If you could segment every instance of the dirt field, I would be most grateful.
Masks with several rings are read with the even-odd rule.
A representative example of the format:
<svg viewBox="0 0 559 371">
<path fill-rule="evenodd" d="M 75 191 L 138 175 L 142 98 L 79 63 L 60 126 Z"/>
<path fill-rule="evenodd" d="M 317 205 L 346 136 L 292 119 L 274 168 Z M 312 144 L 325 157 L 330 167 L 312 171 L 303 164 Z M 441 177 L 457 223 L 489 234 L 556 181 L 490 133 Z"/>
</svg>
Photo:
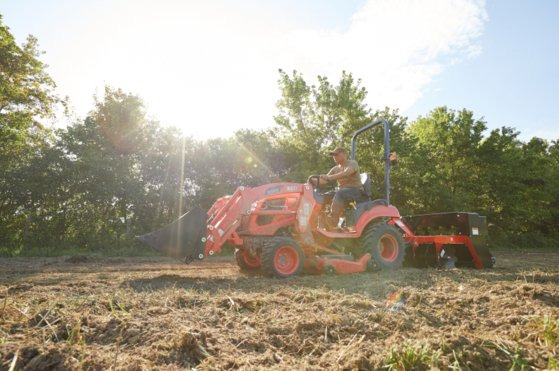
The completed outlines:
<svg viewBox="0 0 559 371">
<path fill-rule="evenodd" d="M 0 260 L 0 369 L 137 369 L 263 369 L 377 369 L 498 369 L 559 368 L 559 252 L 530 250 L 526 252 L 498 251 L 496 268 L 487 271 L 465 270 L 404 269 L 393 272 L 368 273 L 346 276 L 306 276 L 283 280 L 241 274 L 233 263 L 222 258 L 188 266 L 163 258 L 45 258 Z"/>
</svg>

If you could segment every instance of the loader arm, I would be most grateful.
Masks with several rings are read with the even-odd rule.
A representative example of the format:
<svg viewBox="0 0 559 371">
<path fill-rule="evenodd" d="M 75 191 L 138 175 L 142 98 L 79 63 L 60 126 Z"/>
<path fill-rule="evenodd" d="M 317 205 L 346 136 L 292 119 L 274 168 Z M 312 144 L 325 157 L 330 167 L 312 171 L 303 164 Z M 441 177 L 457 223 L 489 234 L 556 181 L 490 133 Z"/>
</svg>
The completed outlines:
<svg viewBox="0 0 559 371">
<path fill-rule="evenodd" d="M 299 183 L 275 183 L 253 188 L 239 187 L 232 195 L 225 198 L 221 198 L 216 201 L 208 213 L 207 236 L 203 238 L 202 242 L 205 242 L 205 257 L 221 252 L 221 247 L 229 240 L 235 240 L 237 244 L 242 244 L 242 238 L 236 234 L 241 223 L 242 217 L 257 213 L 264 216 L 267 212 L 264 210 L 254 210 L 255 203 L 269 196 L 273 196 L 283 194 L 296 194 L 300 195 L 303 191 L 304 185 Z M 273 214 L 279 214 L 276 210 Z M 197 257 L 201 259 L 204 257 Z"/>
</svg>

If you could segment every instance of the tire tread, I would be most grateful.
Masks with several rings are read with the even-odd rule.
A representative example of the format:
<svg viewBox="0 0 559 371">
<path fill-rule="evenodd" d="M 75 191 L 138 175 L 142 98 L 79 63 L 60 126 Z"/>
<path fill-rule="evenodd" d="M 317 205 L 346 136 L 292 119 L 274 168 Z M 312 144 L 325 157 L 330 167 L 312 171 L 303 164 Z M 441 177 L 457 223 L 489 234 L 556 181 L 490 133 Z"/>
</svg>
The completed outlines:
<svg viewBox="0 0 559 371">
<path fill-rule="evenodd" d="M 372 255 L 371 266 L 382 270 L 393 269 L 397 269 L 402 267 L 405 254 L 405 245 L 401 234 L 396 227 L 383 222 L 384 223 L 378 223 L 367 226 L 366 230 L 364 231 L 362 239 L 365 251 Z M 386 233 L 392 234 L 396 239 L 398 243 L 398 256 L 395 261 L 391 262 L 388 264 L 381 259 L 378 249 L 374 248 L 379 239 Z"/>
</svg>

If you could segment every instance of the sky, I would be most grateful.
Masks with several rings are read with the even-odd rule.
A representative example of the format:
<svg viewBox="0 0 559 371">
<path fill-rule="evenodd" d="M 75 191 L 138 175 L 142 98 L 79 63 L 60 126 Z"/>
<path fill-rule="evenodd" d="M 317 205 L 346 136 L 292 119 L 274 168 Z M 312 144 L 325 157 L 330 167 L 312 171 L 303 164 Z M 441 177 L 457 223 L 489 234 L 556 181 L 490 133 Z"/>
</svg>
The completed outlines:
<svg viewBox="0 0 559 371">
<path fill-rule="evenodd" d="M 559 47 L 557 40 L 559 33 L 559 1 L 481 0 L 235 0 L 180 1 L 176 0 L 0 0 L 0 14 L 20 44 L 30 33 L 38 38 L 49 73 L 57 84 L 57 94 L 68 97 L 77 116 L 83 118 L 93 107 L 93 96 L 102 94 L 105 84 L 139 95 L 145 103 L 149 116 L 164 124 L 180 127 L 186 134 L 201 138 L 227 136 L 242 128 L 260 129 L 273 126 L 277 110 L 279 69 L 302 72 L 308 83 L 316 83 L 318 74 L 335 83 L 343 70 L 353 73 L 368 91 L 367 102 L 371 109 L 396 108 L 411 120 L 426 115 L 437 106 L 472 110 L 476 118 L 485 118 L 490 129 L 508 126 L 519 130 L 524 141 L 536 136 L 551 140 L 559 139 Z"/>
</svg>

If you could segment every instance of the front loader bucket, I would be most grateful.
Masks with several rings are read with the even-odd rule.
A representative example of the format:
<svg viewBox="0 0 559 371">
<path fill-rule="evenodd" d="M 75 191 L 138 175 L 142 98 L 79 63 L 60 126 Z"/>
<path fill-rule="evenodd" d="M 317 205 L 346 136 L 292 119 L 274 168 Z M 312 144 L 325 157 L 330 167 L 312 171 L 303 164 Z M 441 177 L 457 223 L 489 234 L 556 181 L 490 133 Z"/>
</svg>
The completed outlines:
<svg viewBox="0 0 559 371">
<path fill-rule="evenodd" d="M 200 208 L 194 208 L 180 217 L 180 218 L 161 229 L 157 231 L 138 236 L 136 238 L 157 250 L 165 254 L 176 258 L 188 262 L 194 259 L 203 259 L 205 252 L 205 240 L 207 225 L 207 213 Z"/>
</svg>

